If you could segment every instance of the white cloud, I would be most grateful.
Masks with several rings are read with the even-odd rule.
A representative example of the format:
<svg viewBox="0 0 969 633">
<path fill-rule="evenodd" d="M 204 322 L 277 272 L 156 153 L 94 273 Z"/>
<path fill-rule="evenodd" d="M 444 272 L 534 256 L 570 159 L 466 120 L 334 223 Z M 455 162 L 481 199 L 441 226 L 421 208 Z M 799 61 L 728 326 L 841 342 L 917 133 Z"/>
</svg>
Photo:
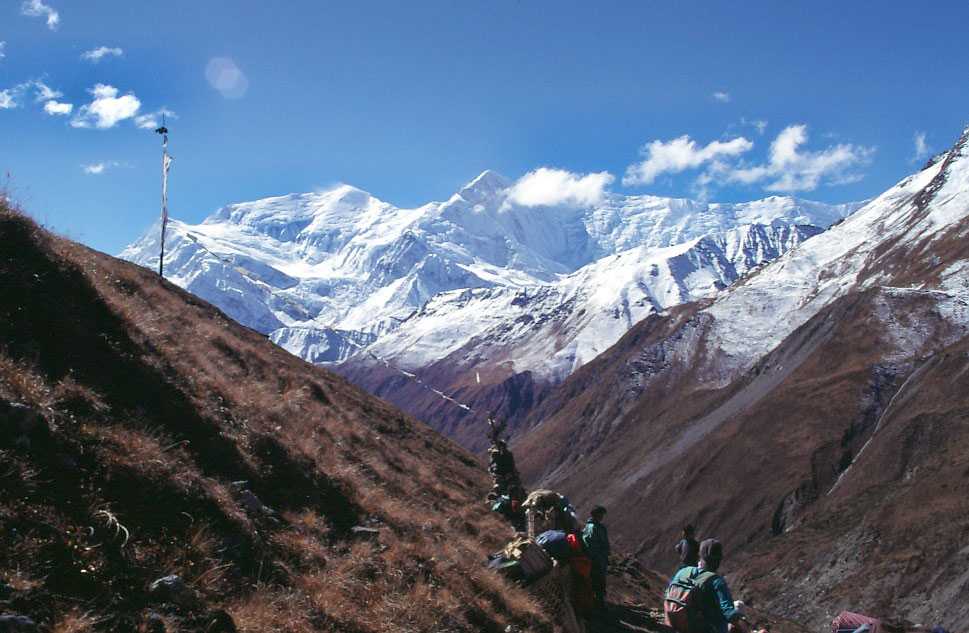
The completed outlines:
<svg viewBox="0 0 969 633">
<path fill-rule="evenodd" d="M 761 119 L 748 119 L 744 117 L 741 117 L 740 124 L 742 126 L 748 126 L 752 127 L 757 130 L 758 134 L 762 136 L 765 132 L 768 124 L 768 121 Z"/>
<path fill-rule="evenodd" d="M 640 153 L 645 156 L 644 160 L 628 167 L 622 182 L 626 186 L 651 184 L 662 173 L 676 173 L 695 168 L 721 157 L 735 157 L 752 149 L 754 143 L 743 137 L 738 137 L 725 142 L 721 141 L 714 141 L 703 147 L 699 147 L 687 134 L 667 142 L 655 140 L 640 149 Z"/>
<path fill-rule="evenodd" d="M 44 105 L 44 111 L 51 116 L 63 115 L 65 116 L 72 113 L 74 106 L 70 103 L 64 103 L 53 100 L 49 100 Z"/>
<path fill-rule="evenodd" d="M 94 98 L 91 103 L 82 106 L 71 122 L 71 127 L 82 128 L 95 127 L 99 129 L 109 129 L 122 121 L 136 116 L 142 104 L 133 93 L 120 96 L 117 88 L 104 84 L 98 84 L 89 91 Z"/>
<path fill-rule="evenodd" d="M 606 187 L 616 179 L 607 172 L 590 173 L 583 175 L 559 169 L 543 167 L 526 174 L 508 189 L 508 202 L 528 207 L 541 206 L 589 206 L 602 201 Z"/>
<path fill-rule="evenodd" d="M 143 129 L 149 129 L 154 130 L 161 126 L 163 117 L 167 120 L 179 118 L 175 112 L 163 107 L 155 112 L 143 114 L 135 117 L 135 123 L 138 128 Z"/>
<path fill-rule="evenodd" d="M 859 180 L 862 176 L 853 169 L 868 162 L 875 149 L 848 144 L 837 144 L 818 151 L 802 151 L 802 146 L 808 141 L 807 126 L 803 124 L 789 126 L 780 132 L 771 144 L 767 163 L 751 165 L 738 165 L 720 161 L 715 162 L 697 181 L 699 185 L 704 186 L 714 183 L 728 183 L 753 184 L 767 181 L 763 186 L 767 191 L 790 192 L 814 190 L 823 183 L 832 184 L 845 184 Z"/>
<path fill-rule="evenodd" d="M 21 6 L 21 13 L 26 16 L 35 17 L 46 17 L 46 23 L 49 29 L 54 30 L 59 26 L 60 21 L 60 17 L 58 12 L 48 5 L 44 4 L 42 0 L 25 0 Z"/>
<path fill-rule="evenodd" d="M 715 100 L 722 103 L 727 103 L 731 101 L 731 95 L 724 91 L 717 91 L 712 94 L 712 96 Z"/>
<path fill-rule="evenodd" d="M 121 48 L 115 47 L 110 48 L 105 46 L 102 46 L 82 53 L 81 59 L 95 63 L 99 62 L 104 58 L 110 56 L 119 57 L 123 55 L 123 51 Z"/>
<path fill-rule="evenodd" d="M 41 102 L 56 99 L 62 96 L 62 93 L 51 88 L 43 81 L 37 79 L 26 81 L 4 90 L 0 91 L 0 109 L 11 109 L 21 107 L 23 98 L 33 88 L 35 96 L 35 102 Z"/>
<path fill-rule="evenodd" d="M 119 167 L 127 167 L 130 165 L 117 161 L 111 160 L 109 161 L 101 161 L 94 163 L 81 165 L 82 171 L 88 175 L 100 175 L 106 172 L 107 170 Z"/>
<path fill-rule="evenodd" d="M 35 88 L 35 102 L 41 102 L 57 99 L 63 96 L 61 92 L 53 89 L 40 80 L 36 80 L 28 83 Z"/>
<path fill-rule="evenodd" d="M 4 41 L 0 41 L 0 60 L 4 59 L 6 55 L 5 50 L 6 46 L 6 42 Z"/>
<path fill-rule="evenodd" d="M 926 132 L 916 132 L 914 139 L 914 150 L 913 161 L 922 161 L 930 155 L 931 151 L 926 142 Z"/>
<path fill-rule="evenodd" d="M 246 76 L 233 60 L 227 57 L 219 57 L 210 59 L 206 66 L 205 75 L 208 83 L 226 98 L 236 99 L 244 96 L 248 88 L 248 81 Z"/>
</svg>

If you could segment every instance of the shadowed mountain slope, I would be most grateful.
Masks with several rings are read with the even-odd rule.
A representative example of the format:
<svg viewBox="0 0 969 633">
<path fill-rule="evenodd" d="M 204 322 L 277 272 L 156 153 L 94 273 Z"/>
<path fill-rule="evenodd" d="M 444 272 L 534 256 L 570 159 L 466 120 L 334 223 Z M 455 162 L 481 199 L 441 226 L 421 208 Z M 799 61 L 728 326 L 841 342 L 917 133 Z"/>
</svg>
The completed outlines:
<svg viewBox="0 0 969 633">
<path fill-rule="evenodd" d="M 532 630 L 551 630 L 551 624 L 529 597 L 480 568 L 482 559 L 508 536 L 508 528 L 486 511 L 486 476 L 477 462 L 449 441 L 342 379 L 286 353 L 258 333 L 234 323 L 220 311 L 143 269 L 51 235 L 0 201 L 0 515 L 0 612 L 19 613 L 57 631 L 126 631 L 164 624 L 174 631 L 262 631 L 504 631 L 509 624 Z M 151 584 L 173 574 L 180 579 Z"/>
</svg>

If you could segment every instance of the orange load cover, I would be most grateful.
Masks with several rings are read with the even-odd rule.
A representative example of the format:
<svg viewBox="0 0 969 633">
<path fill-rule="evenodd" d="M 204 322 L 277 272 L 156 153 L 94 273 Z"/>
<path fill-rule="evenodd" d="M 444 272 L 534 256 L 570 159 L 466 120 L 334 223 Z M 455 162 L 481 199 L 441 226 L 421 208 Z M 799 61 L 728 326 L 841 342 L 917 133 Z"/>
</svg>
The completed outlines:
<svg viewBox="0 0 969 633">
<path fill-rule="evenodd" d="M 884 633 L 881 621 L 875 618 L 861 614 L 844 611 L 835 618 L 832 622 L 832 633 L 851 633 L 866 624 L 870 627 L 870 633 Z"/>
</svg>

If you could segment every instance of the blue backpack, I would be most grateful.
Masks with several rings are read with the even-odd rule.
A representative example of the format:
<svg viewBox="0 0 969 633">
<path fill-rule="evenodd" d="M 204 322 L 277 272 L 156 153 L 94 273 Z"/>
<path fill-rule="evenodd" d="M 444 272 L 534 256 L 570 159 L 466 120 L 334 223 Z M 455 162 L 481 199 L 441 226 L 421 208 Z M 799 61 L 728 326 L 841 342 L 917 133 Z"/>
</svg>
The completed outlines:
<svg viewBox="0 0 969 633">
<path fill-rule="evenodd" d="M 571 558 L 573 552 L 568 542 L 566 532 L 558 530 L 549 530 L 537 536 L 535 541 L 553 558 L 563 562 Z"/>
</svg>

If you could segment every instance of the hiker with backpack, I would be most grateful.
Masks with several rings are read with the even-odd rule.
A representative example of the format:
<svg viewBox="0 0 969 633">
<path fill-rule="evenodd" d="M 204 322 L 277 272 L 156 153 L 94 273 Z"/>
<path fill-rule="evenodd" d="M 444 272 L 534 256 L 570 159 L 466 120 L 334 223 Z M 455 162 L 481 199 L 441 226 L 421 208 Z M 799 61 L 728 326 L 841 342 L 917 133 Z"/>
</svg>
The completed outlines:
<svg viewBox="0 0 969 633">
<path fill-rule="evenodd" d="M 591 512 L 588 520 L 582 531 L 581 538 L 587 554 L 592 563 L 591 579 L 595 600 L 596 609 L 602 614 L 606 614 L 606 579 L 610 547 L 607 528 L 602 522 L 605 518 L 606 510 L 603 506 L 596 506 Z"/>
<path fill-rule="evenodd" d="M 692 524 L 688 524 L 683 529 L 683 536 L 680 541 L 676 544 L 675 548 L 679 558 L 679 564 L 675 573 L 681 569 L 688 566 L 695 566 L 698 564 L 699 544 L 695 537 L 695 529 Z"/>
<path fill-rule="evenodd" d="M 723 557 L 722 544 L 715 539 L 706 539 L 699 545 L 699 565 L 683 567 L 675 574 L 667 589 L 664 601 L 664 609 L 667 625 L 679 633 L 726 633 L 730 630 L 745 633 L 749 630 L 742 612 L 737 607 L 725 580 L 717 571 Z"/>
</svg>

